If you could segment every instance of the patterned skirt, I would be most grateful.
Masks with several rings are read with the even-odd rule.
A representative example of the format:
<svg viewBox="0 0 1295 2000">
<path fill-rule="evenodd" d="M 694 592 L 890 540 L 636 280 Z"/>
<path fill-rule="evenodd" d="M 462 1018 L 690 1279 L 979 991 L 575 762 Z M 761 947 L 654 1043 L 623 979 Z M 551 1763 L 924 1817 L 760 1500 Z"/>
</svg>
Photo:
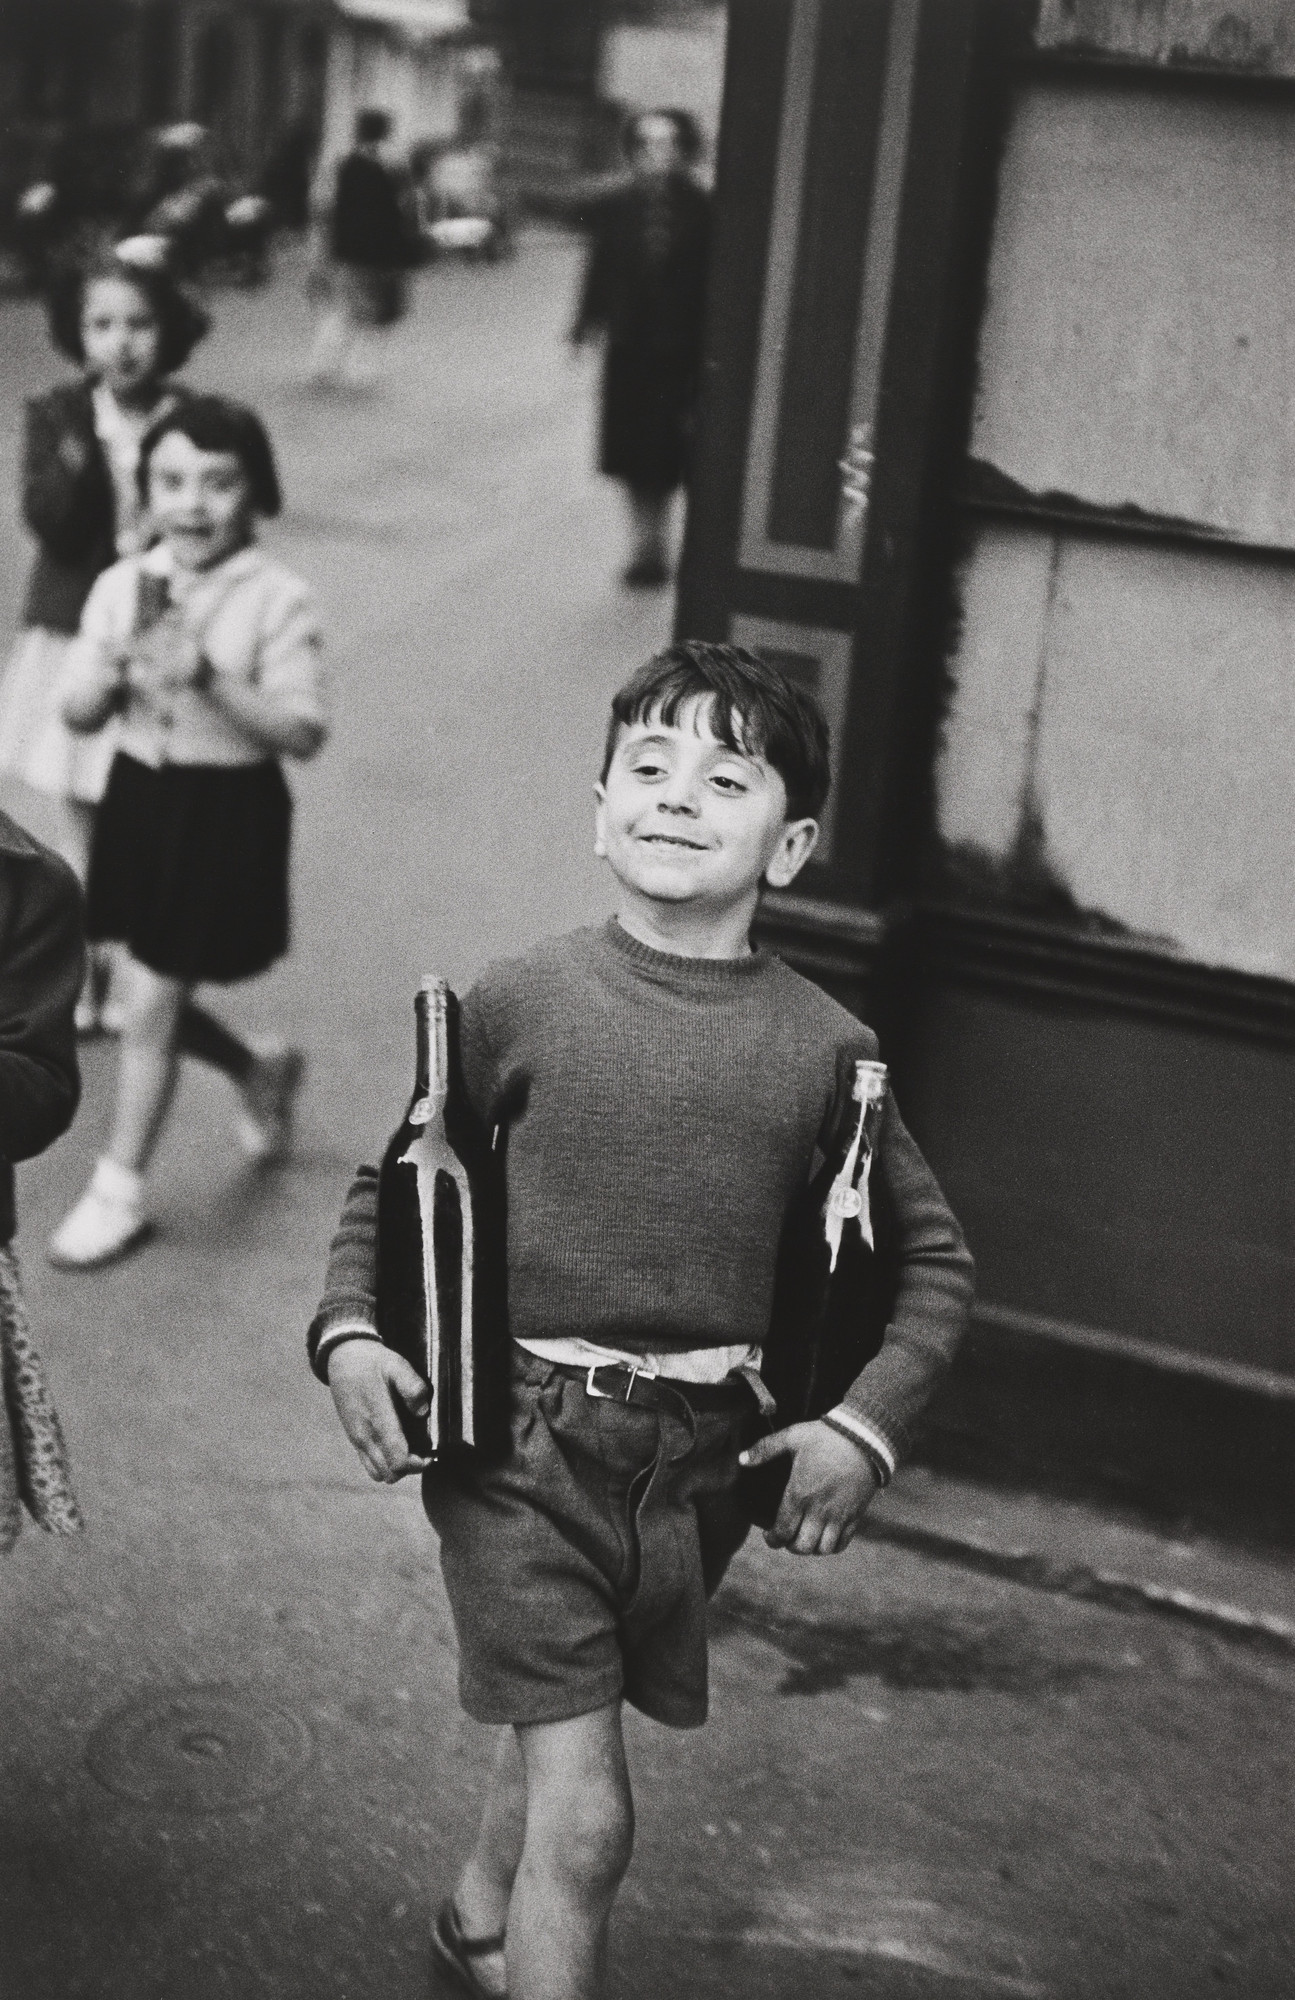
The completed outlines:
<svg viewBox="0 0 1295 2000">
<path fill-rule="evenodd" d="M 0 1379 L 4 1391 L 0 1403 L 0 1553 L 12 1547 L 19 1533 L 24 1505 L 39 1526 L 60 1536 L 75 1533 L 84 1525 L 71 1486 L 61 1428 L 40 1360 L 32 1342 L 17 1262 L 10 1245 L 0 1246 Z"/>
</svg>

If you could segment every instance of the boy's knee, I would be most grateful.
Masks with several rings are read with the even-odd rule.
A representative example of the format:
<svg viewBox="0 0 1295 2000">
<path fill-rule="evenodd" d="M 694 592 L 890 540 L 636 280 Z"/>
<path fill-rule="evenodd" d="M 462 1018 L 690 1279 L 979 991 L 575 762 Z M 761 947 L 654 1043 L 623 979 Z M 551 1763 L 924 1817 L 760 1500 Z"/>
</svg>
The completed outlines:
<svg viewBox="0 0 1295 2000">
<path fill-rule="evenodd" d="M 548 1854 L 550 1866 L 580 1891 L 593 1895 L 614 1891 L 629 1867 L 635 1831 L 633 1803 L 627 1787 L 608 1782 L 576 1786 L 547 1801 L 538 1801 L 535 1830 Z"/>
</svg>

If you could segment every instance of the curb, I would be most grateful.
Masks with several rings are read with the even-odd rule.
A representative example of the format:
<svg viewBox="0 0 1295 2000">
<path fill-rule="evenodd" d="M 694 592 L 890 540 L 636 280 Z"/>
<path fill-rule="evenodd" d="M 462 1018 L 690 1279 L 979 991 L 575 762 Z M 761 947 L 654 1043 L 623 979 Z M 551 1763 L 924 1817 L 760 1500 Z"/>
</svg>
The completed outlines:
<svg viewBox="0 0 1295 2000">
<path fill-rule="evenodd" d="M 1033 1590 L 1097 1604 L 1127 1613 L 1147 1613 L 1191 1625 L 1237 1642 L 1295 1658 L 1295 1621 L 1272 1613 L 1253 1611 L 1178 1588 L 1077 1564 L 1058 1563 L 1038 1552 L 1006 1550 L 979 1540 L 885 1519 L 864 1519 L 862 1536 L 983 1574 L 991 1575 Z"/>
</svg>

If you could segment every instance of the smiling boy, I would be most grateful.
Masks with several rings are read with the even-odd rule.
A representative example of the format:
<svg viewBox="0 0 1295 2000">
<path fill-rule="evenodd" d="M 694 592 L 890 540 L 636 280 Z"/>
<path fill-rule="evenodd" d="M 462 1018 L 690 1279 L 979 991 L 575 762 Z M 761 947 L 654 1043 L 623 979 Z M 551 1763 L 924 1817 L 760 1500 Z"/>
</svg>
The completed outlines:
<svg viewBox="0 0 1295 2000">
<path fill-rule="evenodd" d="M 815 705 L 771 666 L 737 647 L 686 642 L 653 658 L 615 697 L 596 800 L 596 847 L 617 882 L 617 917 L 489 969 L 462 1003 L 463 1053 L 468 1090 L 484 1120 L 507 1129 L 509 1319 L 513 1345 L 511 1448 L 505 1460 L 461 1474 L 425 1469 L 423 1503 L 436 1531 L 460 1646 L 460 1699 L 477 1720 L 507 1725 L 474 1851 L 435 1923 L 434 1961 L 464 1992 L 523 2000 L 594 2000 L 601 1994 L 608 1914 L 630 1858 L 634 1816 L 621 1730 L 622 1701 L 674 1727 L 701 1724 L 707 1705 L 705 1603 L 747 1531 L 734 1497 L 740 1433 L 769 1320 L 780 1227 L 825 1132 L 841 1055 L 876 1056 L 876 1038 L 851 1015 L 749 938 L 762 885 L 788 887 L 810 856 L 828 783 L 828 731 Z M 877 1154 L 895 1213 L 902 1277 L 887 1340 L 836 1411 L 766 1438 L 748 1458 L 793 1457 L 785 1497 L 768 1542 L 802 1555 L 845 1548 L 954 1351 L 971 1304 L 971 1260 L 939 1190 L 891 1104 Z M 425 1409 L 427 1389 L 374 1333 L 374 1175 L 362 1168 L 335 1240 L 326 1295 L 311 1331 L 311 1362 L 331 1387 L 342 1424 L 375 1479 L 394 1480 L 423 1464 L 409 1454 L 392 1399 Z"/>
</svg>

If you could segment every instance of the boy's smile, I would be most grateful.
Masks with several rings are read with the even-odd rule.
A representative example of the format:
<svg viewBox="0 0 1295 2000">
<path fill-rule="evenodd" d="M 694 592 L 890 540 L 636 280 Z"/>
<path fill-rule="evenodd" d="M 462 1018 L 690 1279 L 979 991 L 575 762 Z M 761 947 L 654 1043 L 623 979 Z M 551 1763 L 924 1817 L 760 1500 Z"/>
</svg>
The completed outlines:
<svg viewBox="0 0 1295 2000">
<path fill-rule="evenodd" d="M 672 725 L 652 715 L 623 729 L 603 782 L 597 788 L 596 851 L 607 860 L 623 892 L 622 922 L 638 913 L 657 936 L 664 921 L 673 932 L 680 917 L 718 926 L 717 938 L 744 937 L 763 880 L 785 887 L 809 855 L 817 830 L 813 820 L 788 821 L 786 787 L 780 774 L 761 755 L 731 748 L 713 733 L 711 696 L 696 696 L 684 704 Z M 732 956 L 732 950 L 706 951 L 700 955 Z"/>
</svg>

